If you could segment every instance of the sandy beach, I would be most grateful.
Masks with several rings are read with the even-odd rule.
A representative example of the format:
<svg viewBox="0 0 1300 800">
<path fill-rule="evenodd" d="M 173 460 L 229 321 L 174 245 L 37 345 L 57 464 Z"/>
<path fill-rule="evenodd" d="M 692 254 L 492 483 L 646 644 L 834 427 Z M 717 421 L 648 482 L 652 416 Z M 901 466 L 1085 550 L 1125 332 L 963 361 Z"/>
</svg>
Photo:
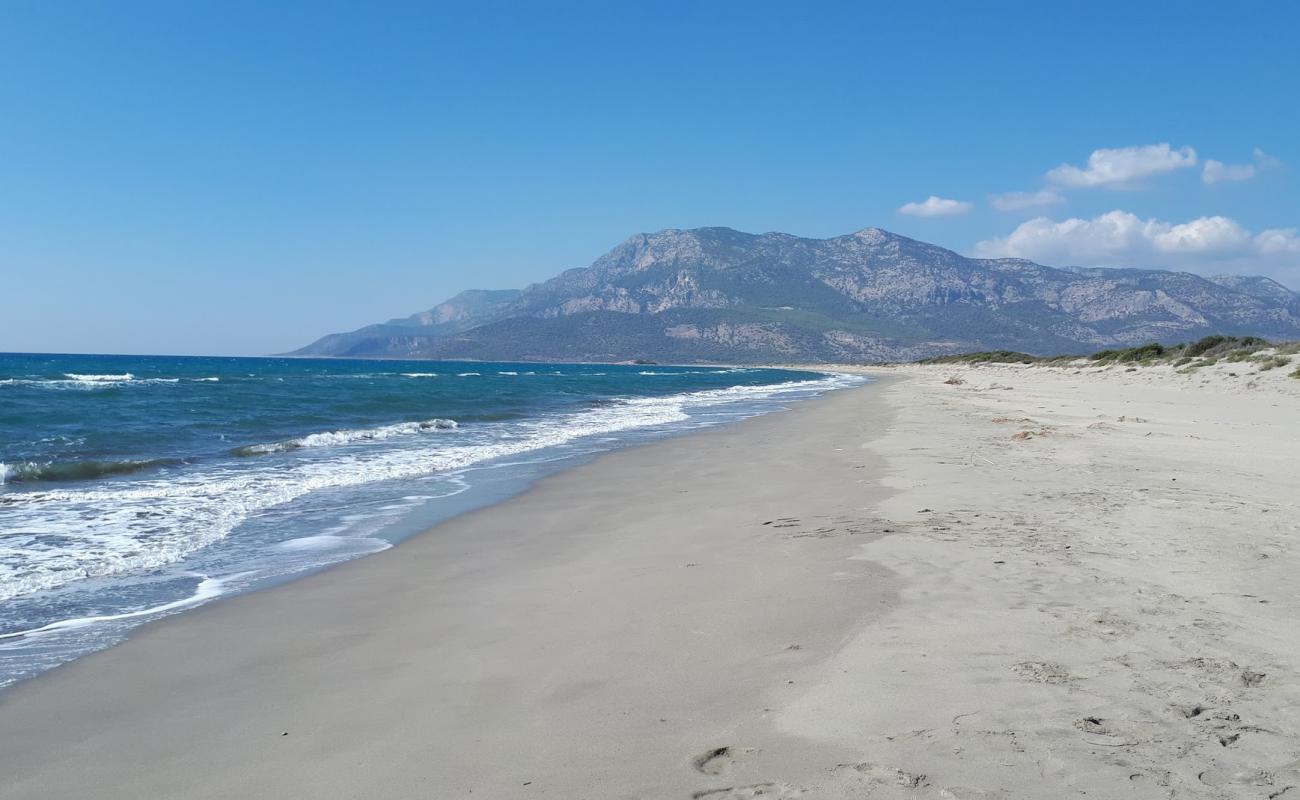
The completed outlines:
<svg viewBox="0 0 1300 800">
<path fill-rule="evenodd" d="M 278 588 L 235 598 L 141 629 L 127 642 L 0 693 L 0 798 L 704 798 L 1277 798 L 1300 794 L 1300 568 L 1296 441 L 1300 441 L 1300 380 L 1232 364 L 1186 376 L 1167 368 L 1070 369 L 1003 365 L 872 369 L 879 381 L 727 427 L 610 454 L 541 482 L 522 496 L 448 522 L 393 549 Z"/>
</svg>

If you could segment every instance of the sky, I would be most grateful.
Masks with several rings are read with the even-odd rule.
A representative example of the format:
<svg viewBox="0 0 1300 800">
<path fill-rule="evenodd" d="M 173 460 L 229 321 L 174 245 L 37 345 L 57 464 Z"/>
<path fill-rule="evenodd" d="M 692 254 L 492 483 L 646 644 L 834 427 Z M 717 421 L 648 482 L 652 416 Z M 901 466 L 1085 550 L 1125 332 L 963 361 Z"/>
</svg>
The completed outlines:
<svg viewBox="0 0 1300 800">
<path fill-rule="evenodd" d="M 1267 275 L 1300 290 L 1300 7 L 1281 3 L 661 3 L 185 2 L 3 0 L 0 17 L 0 351 L 258 355 L 295 349 L 322 335 L 423 310 L 466 288 L 516 288 L 586 264 L 636 232 L 710 225 L 824 238 L 876 226 L 972 255 L 1024 257 L 1052 265 L 1133 266 Z"/>
</svg>

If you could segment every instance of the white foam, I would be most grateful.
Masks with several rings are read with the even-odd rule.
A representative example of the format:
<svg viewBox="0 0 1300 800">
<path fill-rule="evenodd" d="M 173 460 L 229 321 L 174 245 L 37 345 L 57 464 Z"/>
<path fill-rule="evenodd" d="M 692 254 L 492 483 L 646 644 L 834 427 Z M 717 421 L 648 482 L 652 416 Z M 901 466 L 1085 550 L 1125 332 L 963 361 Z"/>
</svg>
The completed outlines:
<svg viewBox="0 0 1300 800">
<path fill-rule="evenodd" d="M 315 433 L 294 439 L 275 443 L 250 445 L 239 449 L 240 454 L 262 454 L 294 450 L 302 448 L 336 446 L 363 441 L 385 440 L 393 437 L 432 431 L 448 431 L 457 429 L 458 425 L 455 420 L 436 418 L 429 420 L 395 424 L 372 429 L 343 430 Z"/>
<path fill-rule="evenodd" d="M 98 384 L 98 382 L 121 381 L 128 381 L 135 380 L 135 376 L 128 372 L 124 372 L 119 375 L 80 375 L 76 372 L 65 372 L 63 377 L 77 381 L 82 381 L 91 382 L 91 384 Z"/>
<path fill-rule="evenodd" d="M 462 373 L 457 373 L 458 377 L 462 377 L 479 376 L 482 374 L 478 372 L 464 372 Z"/>
<path fill-rule="evenodd" d="M 134 380 L 134 375 L 130 372 L 121 374 L 88 374 L 64 373 L 65 377 L 72 380 L 84 382 L 122 382 Z"/>
<path fill-rule="evenodd" d="M 437 373 L 419 372 L 414 372 L 410 373 L 401 373 L 401 376 L 415 378 L 429 378 L 438 377 Z"/>
<path fill-rule="evenodd" d="M 690 420 L 692 410 L 749 400 L 796 398 L 862 381 L 849 375 L 763 386 L 741 386 L 665 396 L 623 399 L 580 412 L 521 420 L 503 428 L 488 427 L 426 446 L 388 447 L 323 447 L 377 438 L 376 431 L 320 433 L 301 439 L 322 447 L 287 463 L 278 460 L 259 468 L 255 462 L 221 463 L 116 485 L 101 485 L 88 488 L 27 491 L 5 495 L 5 524 L 0 530 L 0 601 L 88 579 L 156 569 L 222 539 L 250 516 L 315 491 L 460 471 L 483 462 L 639 428 L 656 427 Z M 398 429 L 421 423 L 405 423 L 388 429 Z"/>
<path fill-rule="evenodd" d="M 292 539 L 279 543 L 277 547 L 284 550 L 329 550 L 356 543 L 356 538 L 322 534 Z"/>
<path fill-rule="evenodd" d="M 185 608 L 202 603 L 221 595 L 227 580 L 203 577 L 191 596 L 144 609 L 116 614 L 77 618 L 62 620 L 29 630 L 0 634 L 0 641 L 18 639 L 24 639 L 37 635 L 58 631 L 84 627 L 98 623 L 142 617 Z M 241 577 L 237 575 L 230 579 Z"/>
<path fill-rule="evenodd" d="M 196 382 L 219 382 L 221 378 L 217 377 L 202 377 L 193 379 Z"/>
<path fill-rule="evenodd" d="M 64 378 L 13 378 L 0 380 L 0 385 L 27 386 L 48 389 L 104 389 L 122 386 L 139 386 L 157 384 L 174 384 L 180 382 L 181 378 L 138 378 L 131 373 L 113 374 L 90 374 L 64 373 Z M 215 377 L 207 380 L 217 380 Z"/>
<path fill-rule="evenodd" d="M 503 376 L 516 376 L 520 374 L 516 371 L 500 371 L 496 374 Z"/>
<path fill-rule="evenodd" d="M 6 483 L 13 470 L 6 464 L 0 461 L 0 485 Z"/>
</svg>

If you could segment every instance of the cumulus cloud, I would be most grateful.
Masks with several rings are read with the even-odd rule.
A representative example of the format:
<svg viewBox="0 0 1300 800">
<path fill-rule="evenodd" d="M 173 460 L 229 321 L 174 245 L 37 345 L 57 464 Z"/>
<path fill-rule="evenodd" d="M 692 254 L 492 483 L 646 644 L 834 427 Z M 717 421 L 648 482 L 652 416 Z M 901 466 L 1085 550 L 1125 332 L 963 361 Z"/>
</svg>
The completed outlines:
<svg viewBox="0 0 1300 800">
<path fill-rule="evenodd" d="M 974 249 L 982 257 L 1016 257 L 1055 265 L 1161 267 L 1197 271 L 1212 270 L 1271 274 L 1293 285 L 1300 274 L 1300 236 L 1295 229 L 1270 229 L 1254 234 L 1231 218 L 1220 216 L 1203 217 L 1180 223 L 1140 218 L 1130 212 L 1115 210 L 1090 219 L 1072 218 L 1057 222 L 1042 216 L 1021 224 L 1007 236 L 979 242 Z"/>
<path fill-rule="evenodd" d="M 1064 163 L 1048 172 L 1046 177 L 1052 183 L 1064 187 L 1126 189 L 1135 187 L 1145 179 L 1180 169 L 1194 167 L 1197 163 L 1197 154 L 1192 147 L 1173 148 L 1167 143 L 1096 150 L 1090 155 L 1086 166 L 1082 167 Z"/>
<path fill-rule="evenodd" d="M 1225 182 L 1236 182 L 1248 180 L 1256 176 L 1259 172 L 1281 166 L 1281 162 L 1258 148 L 1254 148 L 1253 152 L 1255 163 L 1251 164 L 1228 164 L 1212 159 L 1206 160 L 1202 173 L 1203 183 L 1210 184 Z"/>
<path fill-rule="evenodd" d="M 1045 207 L 1063 203 L 1065 198 L 1053 190 L 1046 189 L 1035 192 L 1009 192 L 990 195 L 990 201 L 993 207 L 1000 211 L 1013 211 Z"/>
<path fill-rule="evenodd" d="M 1260 252 L 1269 255 L 1277 254 L 1296 255 L 1300 256 L 1300 236 L 1296 228 L 1287 228 L 1283 229 L 1271 229 L 1262 232 L 1255 237 L 1255 242 Z"/>
<path fill-rule="evenodd" d="M 970 202 L 948 199 L 932 195 L 922 203 L 910 202 L 905 204 L 898 209 L 899 213 L 922 217 L 951 216 L 964 214 L 970 211 L 973 206 Z"/>
</svg>

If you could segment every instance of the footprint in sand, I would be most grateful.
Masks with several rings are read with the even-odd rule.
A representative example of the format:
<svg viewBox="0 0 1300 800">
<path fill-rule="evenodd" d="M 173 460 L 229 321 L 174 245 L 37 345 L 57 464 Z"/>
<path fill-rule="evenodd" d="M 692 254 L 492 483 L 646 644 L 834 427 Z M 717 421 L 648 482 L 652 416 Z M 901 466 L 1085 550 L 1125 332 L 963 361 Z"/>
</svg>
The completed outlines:
<svg viewBox="0 0 1300 800">
<path fill-rule="evenodd" d="M 759 797 L 765 800 L 788 800 L 797 796 L 800 792 L 790 785 L 767 782 L 762 783 L 703 790 L 694 792 L 691 796 L 692 800 L 754 800 Z"/>
<path fill-rule="evenodd" d="M 735 748 L 728 746 L 721 746 L 705 752 L 692 759 L 692 764 L 696 771 L 708 775 L 726 775 L 734 765 L 744 758 L 757 751 L 753 748 Z"/>
<path fill-rule="evenodd" d="M 1063 684 L 1069 682 L 1074 678 L 1067 667 L 1053 662 L 1041 661 L 1024 661 L 1013 665 L 1011 669 L 1022 678 L 1034 682 L 1049 684 Z"/>
<path fill-rule="evenodd" d="M 849 765 L 839 765 L 843 768 L 849 768 L 863 776 L 869 784 L 896 786 L 915 789 L 927 786 L 929 782 L 926 775 L 906 771 L 901 769 L 863 762 Z"/>
</svg>

